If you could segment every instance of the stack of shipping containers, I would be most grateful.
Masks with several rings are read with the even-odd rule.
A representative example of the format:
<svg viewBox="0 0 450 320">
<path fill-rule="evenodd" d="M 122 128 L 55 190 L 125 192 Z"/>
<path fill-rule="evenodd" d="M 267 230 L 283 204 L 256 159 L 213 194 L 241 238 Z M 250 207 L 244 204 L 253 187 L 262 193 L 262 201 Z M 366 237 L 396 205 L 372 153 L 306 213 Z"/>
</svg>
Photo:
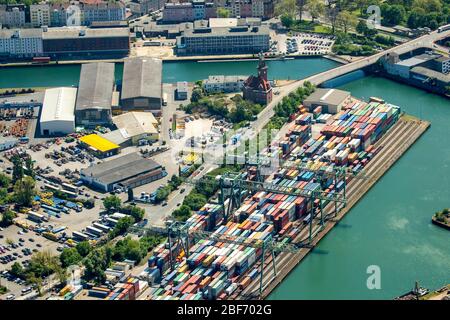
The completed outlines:
<svg viewBox="0 0 450 320">
<path fill-rule="evenodd" d="M 316 108 L 313 114 L 301 114 L 295 120 L 286 136 L 279 143 L 276 151 L 272 146 L 267 153 L 269 157 L 279 157 L 303 164 L 314 170 L 324 166 L 346 166 L 357 172 L 362 169 L 377 151 L 373 145 L 399 118 L 401 108 L 387 104 L 375 102 L 366 103 L 353 99 L 335 116 L 321 114 L 321 108 Z M 243 245 L 225 243 L 211 239 L 197 241 L 192 247 L 188 258 L 184 257 L 184 252 L 174 244 L 177 267 L 171 271 L 169 267 L 170 258 L 168 244 L 163 244 L 158 247 L 148 262 L 147 275 L 159 285 L 151 288 L 150 299 L 183 299 L 187 300 L 210 299 L 224 299 L 236 290 L 245 288 L 258 274 L 256 263 L 261 256 L 261 250 Z M 244 200 L 242 206 L 235 211 L 232 220 L 220 226 L 223 216 L 221 205 L 207 204 L 186 221 L 191 230 L 207 230 L 219 235 L 236 236 L 262 243 L 268 237 L 275 237 L 284 242 L 290 242 L 298 235 L 302 221 L 312 207 L 318 205 L 303 197 L 284 195 L 262 191 L 254 194 Z M 343 187 L 343 182 L 336 183 L 332 178 L 317 180 L 312 171 L 293 168 L 280 168 L 270 179 L 271 183 L 288 188 L 296 189 L 321 190 L 328 192 L 340 192 Z M 319 134 L 312 138 L 311 125 L 315 122 L 322 126 Z"/>
</svg>

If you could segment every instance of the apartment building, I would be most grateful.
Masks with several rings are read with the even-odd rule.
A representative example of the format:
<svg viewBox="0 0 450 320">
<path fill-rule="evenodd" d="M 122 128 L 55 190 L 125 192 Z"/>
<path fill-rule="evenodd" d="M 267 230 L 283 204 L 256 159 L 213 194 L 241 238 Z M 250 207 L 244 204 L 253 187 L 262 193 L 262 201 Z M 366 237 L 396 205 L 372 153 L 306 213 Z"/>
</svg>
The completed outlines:
<svg viewBox="0 0 450 320">
<path fill-rule="evenodd" d="M 50 13 L 50 6 L 47 4 L 33 4 L 35 5 L 30 5 L 29 9 L 30 11 L 30 20 L 32 27 L 49 26 L 51 22 Z"/>
<path fill-rule="evenodd" d="M 185 30 L 183 34 L 177 38 L 177 53 L 181 55 L 191 55 L 230 54 L 246 54 L 264 52 L 269 50 L 270 34 L 268 26 L 238 26 L 236 27 L 218 27 L 214 28 L 208 27 L 204 27 Z"/>
<path fill-rule="evenodd" d="M 95 21 L 120 21 L 126 19 L 126 9 L 124 4 L 120 2 L 102 2 L 91 3 L 87 2 L 82 2 L 81 1 L 79 5 L 82 13 L 82 21 L 83 25 L 89 26 Z"/>
<path fill-rule="evenodd" d="M 42 31 L 39 29 L 0 29 L 0 54 L 14 58 L 25 58 L 37 56 L 42 56 L 43 52 Z"/>
<path fill-rule="evenodd" d="M 25 26 L 25 5 L 21 4 L 15 5 L 0 5 L 0 24 L 9 28 L 19 28 Z"/>
</svg>

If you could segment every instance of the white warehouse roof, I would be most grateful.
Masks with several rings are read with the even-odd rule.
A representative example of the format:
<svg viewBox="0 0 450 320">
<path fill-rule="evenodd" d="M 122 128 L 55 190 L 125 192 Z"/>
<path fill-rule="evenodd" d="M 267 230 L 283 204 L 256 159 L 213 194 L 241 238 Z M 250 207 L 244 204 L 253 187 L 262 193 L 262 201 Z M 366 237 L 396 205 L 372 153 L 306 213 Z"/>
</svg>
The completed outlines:
<svg viewBox="0 0 450 320">
<path fill-rule="evenodd" d="M 74 121 L 75 119 L 74 112 L 77 93 L 77 89 L 69 87 L 61 87 L 57 88 L 47 89 L 45 92 L 42 110 L 40 120 L 41 123 L 45 122 L 58 121 Z"/>
</svg>

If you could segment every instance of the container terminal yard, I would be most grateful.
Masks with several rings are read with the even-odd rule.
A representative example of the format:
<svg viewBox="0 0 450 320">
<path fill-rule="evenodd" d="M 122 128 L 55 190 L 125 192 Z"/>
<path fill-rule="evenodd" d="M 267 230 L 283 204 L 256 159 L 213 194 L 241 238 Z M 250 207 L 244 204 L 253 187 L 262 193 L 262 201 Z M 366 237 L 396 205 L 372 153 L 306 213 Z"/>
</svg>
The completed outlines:
<svg viewBox="0 0 450 320">
<path fill-rule="evenodd" d="M 288 132 L 282 141 L 269 146 L 262 155 L 265 160 L 281 157 L 281 167 L 263 177 L 259 173 L 261 164 L 251 166 L 245 173 L 229 174 L 215 178 L 220 181 L 221 190 L 218 203 L 208 203 L 183 224 L 174 223 L 169 228 L 169 241 L 156 248 L 144 272 L 153 285 L 143 299 L 179 299 L 183 300 L 218 299 L 264 299 L 339 221 L 414 142 L 426 131 L 430 124 L 403 114 L 399 108 L 374 97 L 369 103 L 349 98 L 338 113 L 324 122 L 319 110 L 297 116 L 294 124 L 288 125 Z M 147 227 L 148 232 L 156 231 Z"/>
</svg>

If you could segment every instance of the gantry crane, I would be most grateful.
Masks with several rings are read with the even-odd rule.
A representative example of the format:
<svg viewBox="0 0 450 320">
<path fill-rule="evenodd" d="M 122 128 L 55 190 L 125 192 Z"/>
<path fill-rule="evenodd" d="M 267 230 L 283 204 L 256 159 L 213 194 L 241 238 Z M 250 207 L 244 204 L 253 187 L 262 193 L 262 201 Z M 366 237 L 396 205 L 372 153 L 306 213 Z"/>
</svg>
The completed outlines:
<svg viewBox="0 0 450 320">
<path fill-rule="evenodd" d="M 277 276 L 277 270 L 275 260 L 276 255 L 281 252 L 296 253 L 302 248 L 294 244 L 282 243 L 275 240 L 270 236 L 263 240 L 225 234 L 221 234 L 202 230 L 190 230 L 187 223 L 175 221 L 168 221 L 165 226 L 147 226 L 143 227 L 137 226 L 133 226 L 128 229 L 129 232 L 140 234 L 149 233 L 155 233 L 167 236 L 169 247 L 169 255 L 170 269 L 175 270 L 175 257 L 178 253 L 174 251 L 174 244 L 178 244 L 185 253 L 187 259 L 190 254 L 190 244 L 199 240 L 211 240 L 224 243 L 241 245 L 257 249 L 261 249 L 260 262 L 260 283 L 259 288 L 260 296 L 264 288 L 263 284 L 265 256 L 269 251 L 272 257 L 272 267 L 274 278 Z"/>
</svg>

